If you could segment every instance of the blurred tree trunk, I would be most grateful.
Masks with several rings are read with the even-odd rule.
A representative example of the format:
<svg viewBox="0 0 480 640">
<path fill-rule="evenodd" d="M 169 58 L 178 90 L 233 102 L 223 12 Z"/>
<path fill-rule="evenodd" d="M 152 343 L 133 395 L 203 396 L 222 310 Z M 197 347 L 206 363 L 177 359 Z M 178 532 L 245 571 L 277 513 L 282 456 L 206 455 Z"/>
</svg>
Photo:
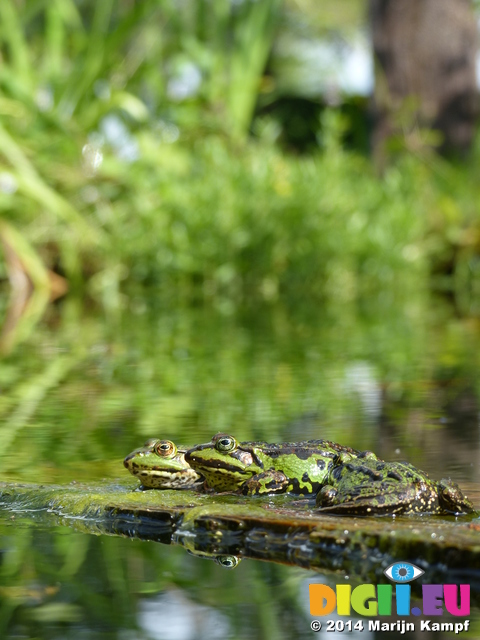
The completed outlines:
<svg viewBox="0 0 480 640">
<path fill-rule="evenodd" d="M 468 151 L 473 138 L 477 109 L 477 95 L 475 62 L 477 50 L 477 23 L 470 0 L 370 0 L 370 16 L 376 65 L 375 120 L 373 143 L 374 152 L 382 164 L 385 159 L 385 143 L 393 135 L 404 135 L 404 145 L 410 148 L 423 144 L 419 127 L 431 127 L 441 132 L 440 149 L 462 153 Z"/>
</svg>

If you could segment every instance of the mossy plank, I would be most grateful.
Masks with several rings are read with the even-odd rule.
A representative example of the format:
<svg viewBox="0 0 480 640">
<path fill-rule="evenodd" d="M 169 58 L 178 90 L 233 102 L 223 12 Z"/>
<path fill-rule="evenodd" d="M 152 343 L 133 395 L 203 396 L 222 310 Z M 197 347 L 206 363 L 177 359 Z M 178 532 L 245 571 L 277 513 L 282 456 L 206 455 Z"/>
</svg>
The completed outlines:
<svg viewBox="0 0 480 640">
<path fill-rule="evenodd" d="M 480 523 L 478 518 L 468 517 L 457 518 L 415 516 L 372 518 L 347 517 L 321 515 L 313 509 L 312 501 L 294 499 L 289 496 L 250 498 L 228 494 L 206 494 L 195 491 L 134 491 L 135 483 L 125 482 L 100 485 L 71 485 L 65 486 L 0 484 L 0 506 L 9 513 L 28 517 L 35 513 L 35 518 L 70 526 L 88 533 L 126 536 L 184 545 L 190 552 L 205 555 L 232 555 L 301 566 L 305 568 L 323 570 L 340 570 L 367 578 L 380 579 L 386 566 L 395 561 L 411 561 L 426 570 L 429 579 L 443 581 L 447 578 L 458 581 L 467 575 L 473 589 L 480 592 Z"/>
</svg>

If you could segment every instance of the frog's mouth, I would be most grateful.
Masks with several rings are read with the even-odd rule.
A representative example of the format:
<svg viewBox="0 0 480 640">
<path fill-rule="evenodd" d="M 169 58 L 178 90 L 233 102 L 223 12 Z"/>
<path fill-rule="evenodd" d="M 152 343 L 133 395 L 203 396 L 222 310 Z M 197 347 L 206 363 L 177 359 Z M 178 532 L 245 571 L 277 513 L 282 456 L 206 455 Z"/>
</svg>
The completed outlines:
<svg viewBox="0 0 480 640">
<path fill-rule="evenodd" d="M 126 457 L 123 463 L 125 467 L 135 475 L 141 475 L 146 476 L 150 473 L 159 477 L 167 478 L 172 477 L 178 477 L 187 472 L 191 472 L 191 468 L 181 469 L 170 468 L 160 465 L 150 465 L 142 464 L 141 461 L 137 462 L 132 462 L 132 459 L 146 454 L 136 451 Z"/>
<path fill-rule="evenodd" d="M 137 454 L 138 456 L 138 452 L 133 452 L 127 456 L 124 460 L 123 465 L 124 463 L 125 468 L 129 469 L 131 465 L 130 466 L 130 462 Z"/>
<path fill-rule="evenodd" d="M 189 455 L 188 462 L 197 464 L 201 468 L 215 469 L 217 471 L 225 473 L 230 472 L 235 474 L 244 475 L 250 475 L 253 473 L 247 468 L 245 469 L 241 467 L 237 466 L 233 464 L 229 464 L 222 460 L 206 460 L 201 458 L 197 458 L 193 455 Z"/>
</svg>

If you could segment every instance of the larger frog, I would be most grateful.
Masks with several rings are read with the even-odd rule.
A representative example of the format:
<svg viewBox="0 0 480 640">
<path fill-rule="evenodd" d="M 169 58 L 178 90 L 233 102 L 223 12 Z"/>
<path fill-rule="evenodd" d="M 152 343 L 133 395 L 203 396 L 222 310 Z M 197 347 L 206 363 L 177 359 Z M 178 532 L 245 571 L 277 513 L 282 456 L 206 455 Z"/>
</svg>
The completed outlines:
<svg viewBox="0 0 480 640">
<path fill-rule="evenodd" d="M 421 513 L 444 514 L 466 514 L 475 512 L 472 504 L 456 484 L 449 480 L 434 481 L 430 479 L 426 473 L 405 462 L 387 462 L 380 460 L 371 452 L 363 452 L 354 458 L 345 452 L 337 456 L 329 470 L 326 482 L 317 495 L 317 504 L 322 512 L 349 515 L 369 515 L 382 514 L 387 515 Z"/>
<path fill-rule="evenodd" d="M 290 492 L 295 494 L 306 495 L 315 494 L 324 483 L 335 456 L 342 451 L 354 457 L 359 452 L 349 447 L 344 447 L 336 443 L 324 440 L 314 440 L 292 443 L 269 444 L 264 442 L 237 442 L 233 436 L 221 433 L 215 436 L 210 443 L 198 445 L 188 450 L 185 455 L 185 460 L 191 467 L 205 478 L 207 488 L 222 492 L 233 491 L 249 495 Z"/>
<path fill-rule="evenodd" d="M 185 460 L 186 449 L 178 448 L 172 441 L 153 438 L 146 441 L 143 447 L 135 450 L 125 458 L 124 465 L 132 474 L 140 480 L 144 488 L 166 489 L 191 488 L 198 486 L 201 479 L 199 474 L 191 468 Z"/>
</svg>

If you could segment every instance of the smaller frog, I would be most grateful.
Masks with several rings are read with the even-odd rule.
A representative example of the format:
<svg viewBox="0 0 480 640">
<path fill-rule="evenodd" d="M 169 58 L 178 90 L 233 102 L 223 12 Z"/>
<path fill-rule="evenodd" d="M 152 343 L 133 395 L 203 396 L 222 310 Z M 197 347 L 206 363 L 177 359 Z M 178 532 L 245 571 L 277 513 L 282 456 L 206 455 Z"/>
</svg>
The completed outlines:
<svg viewBox="0 0 480 640">
<path fill-rule="evenodd" d="M 186 449 L 178 448 L 172 441 L 153 438 L 146 441 L 143 447 L 135 450 L 125 458 L 124 465 L 132 474 L 140 480 L 144 488 L 165 489 L 183 489 L 196 487 L 200 484 L 201 476 L 193 470 L 185 460 Z"/>
<path fill-rule="evenodd" d="M 366 451 L 354 458 L 347 453 L 340 453 L 334 461 L 325 484 L 317 494 L 317 506 L 321 507 L 321 512 L 349 515 L 384 515 L 429 513 L 434 514 L 466 514 L 475 512 L 473 505 L 454 482 L 444 479 L 439 482 L 431 480 L 426 473 L 405 462 L 386 462 L 378 459 L 372 452 Z"/>
<path fill-rule="evenodd" d="M 359 451 L 325 440 L 315 440 L 292 443 L 269 444 L 264 442 L 239 442 L 231 435 L 220 433 L 213 437 L 210 443 L 198 445 L 188 450 L 185 455 L 186 462 L 206 479 L 206 488 L 222 492 L 240 492 L 246 495 L 257 495 L 288 492 L 299 495 L 314 495 L 324 483 L 335 455 L 343 451 L 354 457 Z"/>
</svg>

